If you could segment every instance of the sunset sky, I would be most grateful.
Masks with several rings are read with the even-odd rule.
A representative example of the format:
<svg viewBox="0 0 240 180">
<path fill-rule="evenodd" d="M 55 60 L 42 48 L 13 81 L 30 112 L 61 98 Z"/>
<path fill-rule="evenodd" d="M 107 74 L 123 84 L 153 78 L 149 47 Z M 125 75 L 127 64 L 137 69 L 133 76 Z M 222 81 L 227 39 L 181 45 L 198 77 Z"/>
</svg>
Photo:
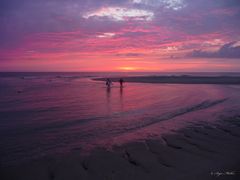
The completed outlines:
<svg viewBox="0 0 240 180">
<path fill-rule="evenodd" d="M 240 72 L 240 0 L 235 0 L 0 0 L 0 71 L 192 71 L 231 71 Z"/>
</svg>

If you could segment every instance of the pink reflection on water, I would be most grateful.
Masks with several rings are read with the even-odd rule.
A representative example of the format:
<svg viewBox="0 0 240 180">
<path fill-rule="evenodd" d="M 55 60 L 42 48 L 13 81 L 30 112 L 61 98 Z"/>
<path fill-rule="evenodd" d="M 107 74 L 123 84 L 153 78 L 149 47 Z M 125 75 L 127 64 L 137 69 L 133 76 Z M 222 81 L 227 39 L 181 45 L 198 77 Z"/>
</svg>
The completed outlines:
<svg viewBox="0 0 240 180">
<path fill-rule="evenodd" d="M 239 86 L 200 85 L 183 85 L 127 83 L 121 89 L 118 83 L 114 83 L 113 87 L 109 89 L 105 87 L 105 83 L 95 81 L 85 78 L 48 78 L 22 79 L 17 79 L 5 81 L 5 89 L 1 94 L 0 103 L 2 120 L 1 132 L 2 134 L 1 143 L 5 145 L 3 151 L 8 153 L 10 158 L 15 157 L 14 152 L 21 152 L 20 157 L 26 157 L 31 155 L 48 154 L 59 152 L 64 153 L 80 148 L 83 152 L 89 151 L 94 148 L 100 146 L 110 148 L 115 145 L 119 145 L 133 141 L 144 140 L 150 138 L 157 138 L 166 133 L 174 133 L 174 131 L 198 122 L 203 121 L 207 123 L 215 120 L 221 115 L 239 109 Z M 23 90 L 20 94 L 15 92 L 19 89 Z"/>
</svg>

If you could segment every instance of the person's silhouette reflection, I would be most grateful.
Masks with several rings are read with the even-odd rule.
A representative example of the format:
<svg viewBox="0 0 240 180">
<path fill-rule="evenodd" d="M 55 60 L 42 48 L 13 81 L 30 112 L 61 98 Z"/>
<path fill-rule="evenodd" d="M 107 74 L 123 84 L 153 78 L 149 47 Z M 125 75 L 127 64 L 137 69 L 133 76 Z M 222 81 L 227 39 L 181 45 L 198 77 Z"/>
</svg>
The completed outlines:
<svg viewBox="0 0 240 180">
<path fill-rule="evenodd" d="M 120 86 L 120 106 L 122 112 L 124 107 L 123 98 L 123 86 Z"/>
<path fill-rule="evenodd" d="M 123 87 L 120 87 L 120 97 L 122 100 L 123 92 Z"/>
<path fill-rule="evenodd" d="M 120 87 L 121 89 L 123 86 L 124 81 L 123 80 L 122 78 L 119 79 Z"/>
<path fill-rule="evenodd" d="M 108 113 L 110 113 L 111 109 L 111 87 L 107 87 L 106 90 L 106 104 Z"/>
</svg>

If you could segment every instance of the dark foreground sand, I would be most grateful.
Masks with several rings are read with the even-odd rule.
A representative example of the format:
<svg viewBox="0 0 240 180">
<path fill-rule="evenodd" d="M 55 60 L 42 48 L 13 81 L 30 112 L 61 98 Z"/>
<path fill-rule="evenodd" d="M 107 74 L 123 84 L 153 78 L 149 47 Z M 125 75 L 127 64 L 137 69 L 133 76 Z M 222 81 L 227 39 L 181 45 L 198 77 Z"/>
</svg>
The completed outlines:
<svg viewBox="0 0 240 180">
<path fill-rule="evenodd" d="M 78 153 L 61 157 L 47 157 L 36 161 L 23 164 L 16 166 L 1 168 L 0 180 L 181 180 L 203 180 L 214 179 L 225 180 L 240 179 L 240 115 L 234 117 L 225 119 L 211 124 L 207 124 L 203 122 L 199 123 L 178 131 L 171 135 L 164 135 L 160 138 L 156 139 L 147 140 L 143 142 L 137 142 L 113 148 L 113 152 L 102 149 L 95 150 L 89 156 L 81 157 Z"/>
<path fill-rule="evenodd" d="M 124 77 L 124 81 L 127 82 L 132 82 L 151 83 L 160 83 L 179 84 L 240 84 L 240 77 L 234 77 L 224 76 L 212 77 L 192 76 L 188 76 L 184 75 L 182 76 L 138 76 L 128 77 Z M 114 82 L 119 80 L 120 77 L 111 77 L 113 78 L 108 78 L 110 79 Z M 97 78 L 93 80 L 104 81 L 107 79 L 105 78 Z"/>
</svg>

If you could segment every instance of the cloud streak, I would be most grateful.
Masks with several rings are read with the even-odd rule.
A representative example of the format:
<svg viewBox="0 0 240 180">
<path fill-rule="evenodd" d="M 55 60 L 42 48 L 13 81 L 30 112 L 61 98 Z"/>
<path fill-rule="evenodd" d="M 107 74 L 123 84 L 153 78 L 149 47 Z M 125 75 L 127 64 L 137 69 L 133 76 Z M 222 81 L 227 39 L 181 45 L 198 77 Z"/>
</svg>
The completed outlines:
<svg viewBox="0 0 240 180">
<path fill-rule="evenodd" d="M 144 20 L 149 21 L 153 19 L 154 14 L 150 11 L 143 10 L 139 9 L 134 9 L 118 7 L 108 7 L 106 8 L 102 8 L 93 12 L 89 13 L 86 13 L 86 14 L 82 16 L 87 19 L 93 17 L 106 17 L 117 21 L 134 20 Z"/>
<path fill-rule="evenodd" d="M 218 50 L 213 52 L 209 52 L 200 50 L 195 50 L 191 53 L 189 55 L 190 57 L 207 58 L 240 58 L 240 42 L 238 41 L 233 41 L 235 42 L 231 42 L 224 45 Z"/>
</svg>

